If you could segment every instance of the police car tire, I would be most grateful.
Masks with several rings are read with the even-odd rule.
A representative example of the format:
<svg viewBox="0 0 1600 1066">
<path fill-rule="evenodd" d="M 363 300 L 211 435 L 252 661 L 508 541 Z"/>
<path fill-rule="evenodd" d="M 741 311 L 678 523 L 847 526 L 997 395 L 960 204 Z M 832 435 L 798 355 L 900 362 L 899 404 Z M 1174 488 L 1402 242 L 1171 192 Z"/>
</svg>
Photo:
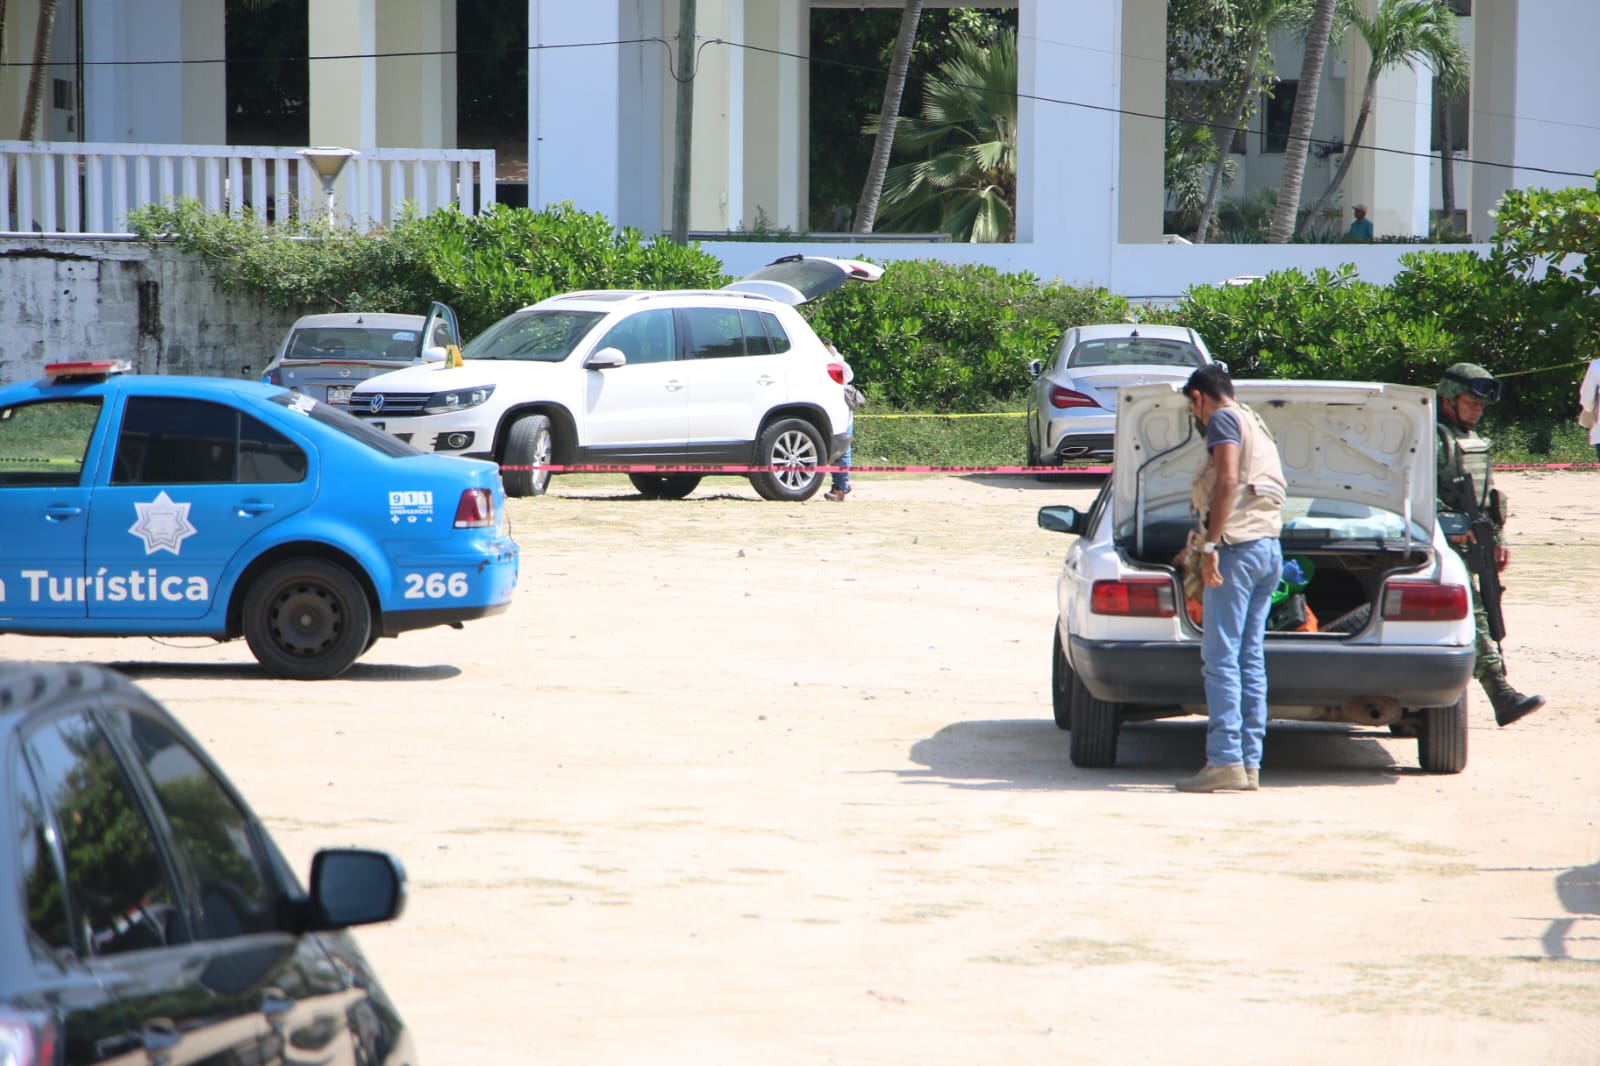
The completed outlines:
<svg viewBox="0 0 1600 1066">
<path fill-rule="evenodd" d="M 514 497 L 538 496 L 545 493 L 551 476 L 548 469 L 533 470 L 533 466 L 548 464 L 552 453 L 551 423 L 548 417 L 541 415 L 524 415 L 516 420 L 509 429 L 501 462 L 508 469 L 502 470 L 502 481 L 506 495 Z"/>
<path fill-rule="evenodd" d="M 801 419 L 790 418 L 777 421 L 762 431 L 758 441 L 756 465 L 788 469 L 782 469 L 750 474 L 751 485 L 763 499 L 775 501 L 801 502 L 812 497 L 821 489 L 826 475 L 814 469 L 802 474 L 809 456 L 810 465 L 820 465 L 826 462 L 827 452 L 821 435 L 812 424 Z"/>
<path fill-rule="evenodd" d="M 630 482 L 643 498 L 655 499 L 681 500 L 688 496 L 700 484 L 702 477 L 694 474 L 673 475 L 642 473 L 629 474 Z"/>
<path fill-rule="evenodd" d="M 1450 706 L 1423 708 L 1417 736 L 1419 763 L 1422 770 L 1429 773 L 1453 774 L 1461 772 L 1466 767 L 1468 726 L 1467 697 L 1465 690 L 1456 702 Z"/>
<path fill-rule="evenodd" d="M 1076 680 L 1075 675 L 1067 661 L 1062 643 L 1058 624 L 1054 629 L 1052 664 L 1052 698 L 1054 721 L 1060 730 L 1070 730 L 1073 700 Z"/>
<path fill-rule="evenodd" d="M 1071 711 L 1071 731 L 1069 741 L 1069 758 L 1075 766 L 1089 768 L 1109 767 L 1115 762 L 1119 728 L 1116 703 L 1095 698 L 1075 675 Z"/>
<path fill-rule="evenodd" d="M 298 558 L 275 564 L 252 583 L 243 604 L 242 627 L 250 650 L 265 669 L 274 676 L 297 680 L 331 679 L 347 670 L 369 645 L 372 628 L 371 607 L 360 583 L 344 567 L 320 558 Z M 298 631 L 287 628 L 296 612 L 302 625 Z"/>
</svg>

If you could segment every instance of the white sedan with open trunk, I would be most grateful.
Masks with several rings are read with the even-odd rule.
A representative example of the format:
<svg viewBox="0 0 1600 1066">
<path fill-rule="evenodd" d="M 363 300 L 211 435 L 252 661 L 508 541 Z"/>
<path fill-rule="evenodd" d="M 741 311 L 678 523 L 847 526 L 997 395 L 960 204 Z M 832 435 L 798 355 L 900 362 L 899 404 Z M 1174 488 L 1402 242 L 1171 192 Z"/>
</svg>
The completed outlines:
<svg viewBox="0 0 1600 1066">
<path fill-rule="evenodd" d="M 1290 603 L 1266 634 L 1269 718 L 1376 726 L 1416 738 L 1423 770 L 1453 774 L 1465 767 L 1467 748 L 1467 690 L 1474 664 L 1474 629 L 1467 569 L 1447 541 L 1435 514 L 1434 393 L 1424 388 L 1391 384 L 1305 381 L 1236 381 L 1237 400 L 1259 413 L 1277 440 L 1288 488 L 1281 539 L 1285 563 L 1295 562 L 1304 581 L 1279 587 Z M 1203 461 L 1204 437 L 1188 413 L 1180 382 L 1122 388 L 1115 432 L 1113 472 L 1089 510 L 1049 506 L 1038 513 L 1042 528 L 1078 535 L 1067 551 L 1058 587 L 1059 615 L 1053 647 L 1053 705 L 1056 724 L 1071 731 L 1070 757 L 1079 767 L 1112 765 L 1122 723 L 1206 713 L 1201 666 L 1201 629 L 1184 598 L 1181 574 L 1173 563 L 1194 523 L 1188 497 L 1193 473 Z"/>
</svg>

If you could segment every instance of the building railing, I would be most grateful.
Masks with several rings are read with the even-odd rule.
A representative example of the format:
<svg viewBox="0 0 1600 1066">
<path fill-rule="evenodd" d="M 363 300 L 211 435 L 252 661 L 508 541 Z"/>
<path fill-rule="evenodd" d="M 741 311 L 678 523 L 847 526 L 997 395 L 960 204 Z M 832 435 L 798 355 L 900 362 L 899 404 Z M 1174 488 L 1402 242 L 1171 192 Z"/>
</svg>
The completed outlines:
<svg viewBox="0 0 1600 1066">
<path fill-rule="evenodd" d="M 113 236 L 128 234 L 127 214 L 137 208 L 192 198 L 213 212 L 250 212 L 264 222 L 324 214 L 330 207 L 313 165 L 293 147 L 277 147 L 0 141 L 0 233 Z M 331 206 L 335 220 L 361 229 L 391 226 L 407 203 L 424 215 L 453 204 L 466 214 L 475 214 L 495 202 L 495 153 L 491 150 L 393 148 L 365 148 L 349 160 L 337 180 Z"/>
</svg>

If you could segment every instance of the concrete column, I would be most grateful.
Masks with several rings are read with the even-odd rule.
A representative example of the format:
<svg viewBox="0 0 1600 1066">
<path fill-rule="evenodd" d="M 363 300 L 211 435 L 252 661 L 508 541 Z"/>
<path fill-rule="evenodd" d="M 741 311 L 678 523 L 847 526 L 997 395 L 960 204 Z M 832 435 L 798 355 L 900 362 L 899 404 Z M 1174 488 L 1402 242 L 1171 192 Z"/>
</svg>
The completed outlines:
<svg viewBox="0 0 1600 1066">
<path fill-rule="evenodd" d="M 1164 228 L 1165 95 L 1166 91 L 1166 0 L 1122 0 L 1120 86 L 1121 106 L 1126 110 L 1120 122 L 1121 152 L 1118 178 L 1119 200 L 1118 239 L 1126 243 L 1159 242 Z"/>
<path fill-rule="evenodd" d="M 150 0 L 132 6 L 109 0 L 86 0 L 83 11 L 85 140 L 124 143 L 226 144 L 226 76 L 221 63 L 142 63 L 138 60 L 215 59 L 225 54 L 224 0 Z"/>
<path fill-rule="evenodd" d="M 737 228 L 741 222 L 745 128 L 747 52 L 736 45 L 747 40 L 745 0 L 698 0 L 696 7 L 696 39 L 692 71 L 694 95 L 690 169 L 689 229 L 693 231 L 721 231 Z M 670 228 L 672 180 L 675 162 L 676 84 L 670 75 L 662 80 L 660 118 L 662 132 L 660 165 L 662 176 L 660 229 Z M 671 47 L 670 71 L 684 77 L 685 72 L 676 70 L 678 47 L 676 37 L 681 6 L 676 0 L 661 0 L 662 18 Z M 762 7 L 772 6 L 772 0 L 764 0 Z"/>
<path fill-rule="evenodd" d="M 1343 226 L 1353 221 L 1353 205 L 1366 204 L 1376 236 L 1426 236 L 1429 226 L 1432 101 L 1432 72 L 1427 67 L 1412 69 L 1402 64 L 1387 69 L 1379 77 L 1360 147 L 1341 188 Z M 1359 112 L 1365 83 L 1371 64 L 1371 54 L 1360 34 L 1349 33 L 1345 107 L 1347 144 Z M 1376 8 L 1377 0 L 1359 0 L 1369 16 Z"/>
<path fill-rule="evenodd" d="M 570 200 L 584 211 L 599 211 L 615 222 L 634 222 L 621 216 L 624 199 L 620 131 L 640 128 L 625 118 L 622 109 L 622 55 L 630 50 L 617 48 L 616 41 L 623 39 L 623 7 L 638 11 L 634 0 L 593 0 L 580 4 L 567 0 L 529 0 L 529 66 L 529 206 L 538 209 L 550 203 Z M 660 84 L 644 87 L 646 92 L 660 93 Z M 641 85 L 636 77 L 629 77 L 630 84 Z M 629 100 L 635 108 L 644 101 Z"/>
<path fill-rule="evenodd" d="M 1119 4 L 1068 4 L 1050 0 L 1022 0 L 1020 7 L 1019 60 L 1018 241 L 1062 250 L 1048 258 L 1051 264 L 1079 263 L 1072 276 L 1060 279 L 1070 283 L 1106 283 L 1111 276 L 1111 253 L 1119 232 L 1122 123 L 1116 112 L 1121 104 L 1119 77 L 1123 22 Z"/>
<path fill-rule="evenodd" d="M 454 148 L 457 142 L 456 29 L 454 0 L 386 0 L 378 11 L 377 38 L 378 49 L 376 109 L 378 143 L 386 147 Z"/>
<path fill-rule="evenodd" d="M 377 0 L 346 0 L 340 3 L 313 3 L 309 5 L 309 139 L 312 145 L 357 148 L 378 146 L 378 4 Z M 325 56 L 348 56 L 353 58 L 329 59 Z"/>
<path fill-rule="evenodd" d="M 743 207 L 736 220 L 748 228 L 755 225 L 759 210 L 774 229 L 789 228 L 796 232 L 809 231 L 809 143 L 810 133 L 809 4 L 803 0 L 740 0 L 745 9 L 745 41 L 767 51 L 748 50 L 744 53 L 742 85 L 745 100 L 742 128 Z"/>
</svg>

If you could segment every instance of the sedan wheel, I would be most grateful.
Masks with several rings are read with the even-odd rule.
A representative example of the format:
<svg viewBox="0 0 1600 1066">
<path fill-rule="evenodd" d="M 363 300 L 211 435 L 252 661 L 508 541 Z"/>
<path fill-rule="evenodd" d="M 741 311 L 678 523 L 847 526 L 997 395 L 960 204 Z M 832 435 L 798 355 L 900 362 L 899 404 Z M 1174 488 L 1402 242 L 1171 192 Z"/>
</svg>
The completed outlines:
<svg viewBox="0 0 1600 1066">
<path fill-rule="evenodd" d="M 1467 738 L 1468 724 L 1466 691 L 1455 703 L 1444 707 L 1424 708 L 1417 732 L 1419 763 L 1424 772 L 1450 774 L 1462 772 L 1467 762 Z"/>
<path fill-rule="evenodd" d="M 1119 726 L 1116 704 L 1095 698 L 1087 689 L 1081 680 L 1075 676 L 1073 682 L 1073 695 L 1071 707 L 1071 732 L 1068 755 L 1074 765 L 1087 768 L 1110 767 L 1115 761 Z"/>
<path fill-rule="evenodd" d="M 824 475 L 816 469 L 823 461 L 826 453 L 821 434 L 809 423 L 799 419 L 785 419 L 774 423 L 761 433 L 757 451 L 757 464 L 773 469 L 752 474 L 749 481 L 763 499 L 785 501 L 802 501 L 814 496 L 823 484 Z"/>
<path fill-rule="evenodd" d="M 327 679 L 343 673 L 370 645 L 372 620 L 370 604 L 359 582 L 341 566 L 323 559 L 306 558 L 286 561 L 271 568 L 251 584 L 243 605 L 242 626 L 248 645 L 259 662 L 274 676 L 299 680 Z"/>
<path fill-rule="evenodd" d="M 1072 711 L 1076 677 L 1066 659 L 1058 623 L 1054 633 L 1052 663 L 1052 698 L 1054 721 L 1060 730 L 1072 729 Z"/>
<path fill-rule="evenodd" d="M 637 473 L 629 475 L 629 480 L 640 495 L 648 499 L 660 499 L 681 500 L 693 492 L 703 478 L 699 475 L 671 475 Z"/>
</svg>

